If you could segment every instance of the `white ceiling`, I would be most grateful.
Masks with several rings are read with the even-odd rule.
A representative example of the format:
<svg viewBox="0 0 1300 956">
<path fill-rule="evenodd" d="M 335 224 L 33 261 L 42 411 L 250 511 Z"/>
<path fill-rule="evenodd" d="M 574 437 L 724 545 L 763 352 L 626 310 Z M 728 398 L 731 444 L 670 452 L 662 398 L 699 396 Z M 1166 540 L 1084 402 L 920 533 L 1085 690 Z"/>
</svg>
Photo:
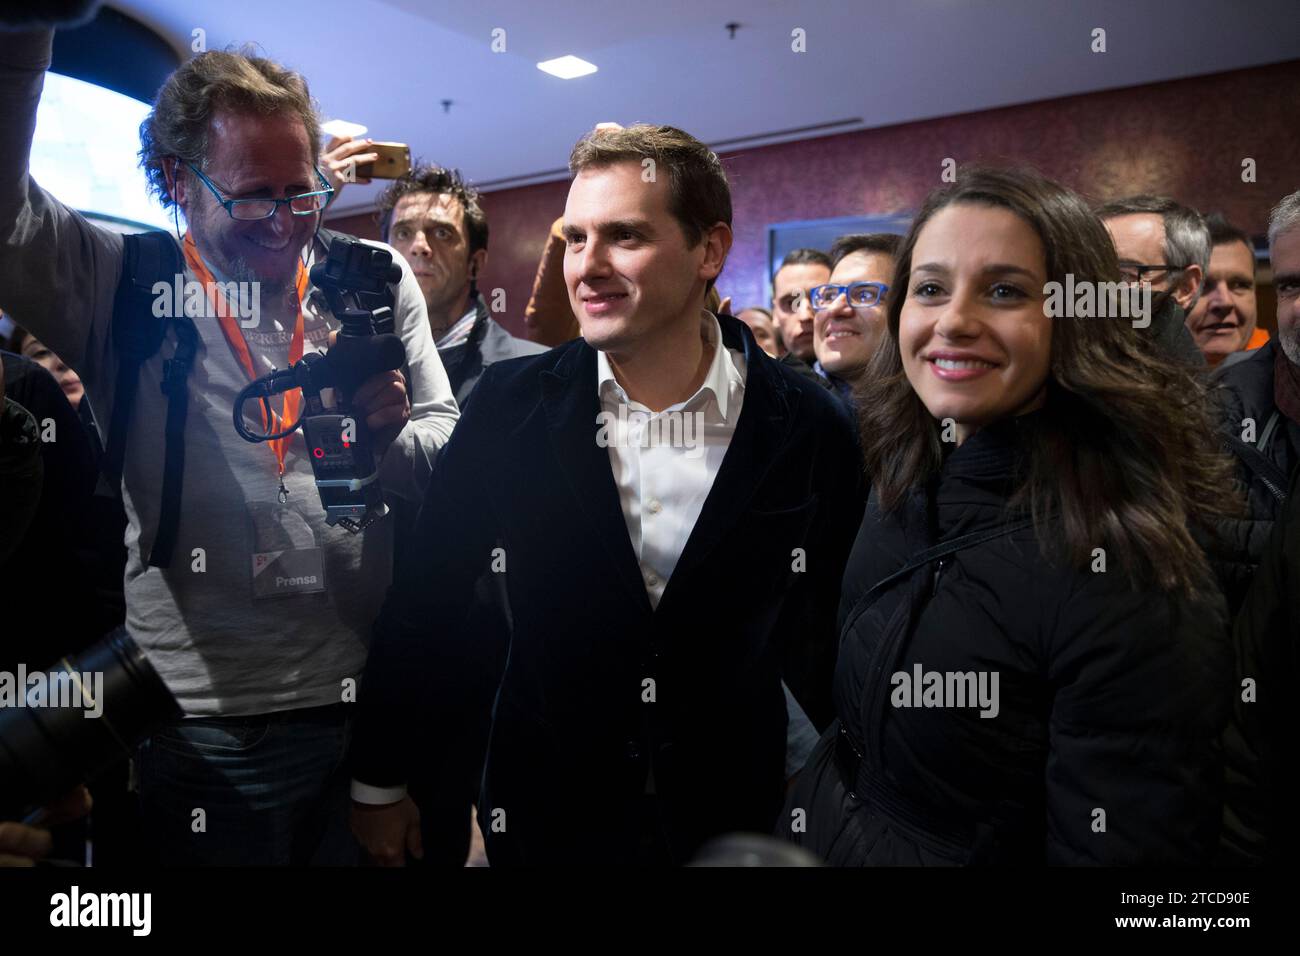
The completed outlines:
<svg viewBox="0 0 1300 956">
<path fill-rule="evenodd" d="M 150 24 L 188 55 L 193 29 L 204 28 L 208 49 L 254 41 L 270 56 L 304 72 L 325 116 L 362 122 L 376 139 L 409 142 L 416 157 L 461 168 L 471 180 L 490 189 L 561 177 L 572 142 L 599 120 L 669 122 L 722 150 L 866 128 L 1283 61 L 1300 56 L 1300 4 L 1293 0 L 804 0 L 330 0 L 310 4 L 296 0 L 116 0 L 114 5 Z M 599 73 L 566 82 L 536 70 L 535 62 L 571 53 L 596 63 Z M 348 187 L 336 212 L 371 207 L 378 186 Z M 1106 53 L 1091 52 L 1093 29 L 1106 30 Z M 792 30 L 805 30 L 807 53 L 792 52 Z M 495 28 L 505 29 L 506 53 L 491 50 Z M 742 25 L 732 40 L 723 26 L 732 20 Z"/>
</svg>

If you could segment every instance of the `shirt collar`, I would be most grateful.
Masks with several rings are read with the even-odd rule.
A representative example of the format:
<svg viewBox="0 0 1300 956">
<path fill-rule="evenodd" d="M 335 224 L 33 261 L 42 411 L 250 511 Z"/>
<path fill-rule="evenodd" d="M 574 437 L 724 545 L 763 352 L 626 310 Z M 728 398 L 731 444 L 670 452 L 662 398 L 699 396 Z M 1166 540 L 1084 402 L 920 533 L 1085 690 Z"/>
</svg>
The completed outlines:
<svg viewBox="0 0 1300 956">
<path fill-rule="evenodd" d="M 722 419 L 726 422 L 734 390 L 744 390 L 745 376 L 731 352 L 722 342 L 721 327 L 716 315 L 704 309 L 701 315 L 701 323 L 708 342 L 715 347 L 713 357 L 704 381 L 699 390 L 687 400 L 670 407 L 677 408 L 696 403 L 706 392 L 712 395 Z M 631 403 L 622 387 L 618 382 L 605 352 L 598 350 L 597 361 L 597 393 L 603 397 L 611 388 L 626 401 Z"/>
<path fill-rule="evenodd" d="M 460 344 L 468 338 L 474 326 L 477 315 L 476 304 L 472 304 L 463 316 L 445 332 L 435 343 L 435 348 L 445 348 Z"/>
</svg>

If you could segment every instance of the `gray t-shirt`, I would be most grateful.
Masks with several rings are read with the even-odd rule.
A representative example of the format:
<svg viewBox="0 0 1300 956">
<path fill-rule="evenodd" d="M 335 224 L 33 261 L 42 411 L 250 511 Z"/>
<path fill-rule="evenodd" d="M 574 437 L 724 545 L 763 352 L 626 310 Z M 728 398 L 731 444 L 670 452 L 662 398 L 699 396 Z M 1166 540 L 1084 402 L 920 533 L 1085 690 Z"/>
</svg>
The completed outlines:
<svg viewBox="0 0 1300 956">
<path fill-rule="evenodd" d="M 327 526 L 301 432 L 295 433 L 286 456 L 287 505 L 279 507 L 276 459 L 268 444 L 247 444 L 232 429 L 232 409 L 237 392 L 249 381 L 215 319 L 198 317 L 199 348 L 189 381 L 182 510 L 172 565 L 165 570 L 146 566 L 156 532 L 162 483 L 166 402 L 160 390 L 163 363 L 176 349 L 171 331 L 159 353 L 142 366 L 126 447 L 123 487 L 128 523 L 125 586 L 128 628 L 188 715 L 253 714 L 338 703 L 346 680 L 360 676 L 371 627 L 391 578 L 393 529 L 391 514 L 358 535 Z M 0 34 L 0 132 L 11 146 L 9 163 L 0 164 L 0 306 L 78 372 L 103 423 L 111 420 L 116 368 L 109 323 L 122 262 L 122 237 L 90 223 L 43 190 L 27 174 L 27 162 L 51 33 Z M 434 347 L 420 290 L 406 263 L 394 253 L 402 268 L 394 317 L 405 348 L 413 414 L 381 462 L 380 477 L 386 495 L 420 502 L 437 451 L 449 437 L 459 414 L 445 372 Z M 253 555 L 312 545 L 314 537 L 322 549 L 325 591 L 253 599 Z M 244 331 L 258 375 L 287 364 L 292 325 L 264 315 L 258 328 Z M 338 327 L 320 296 L 309 293 L 304 307 L 306 351 L 322 351 L 329 329 Z"/>
</svg>

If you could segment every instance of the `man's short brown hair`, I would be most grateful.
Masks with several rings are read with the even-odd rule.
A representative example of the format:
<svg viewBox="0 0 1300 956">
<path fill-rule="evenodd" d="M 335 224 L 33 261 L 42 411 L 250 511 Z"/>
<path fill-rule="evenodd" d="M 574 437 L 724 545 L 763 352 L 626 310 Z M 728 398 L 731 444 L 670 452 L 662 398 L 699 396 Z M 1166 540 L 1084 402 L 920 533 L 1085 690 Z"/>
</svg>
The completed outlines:
<svg viewBox="0 0 1300 956">
<path fill-rule="evenodd" d="M 303 76 L 267 58 L 255 56 L 248 52 L 210 51 L 192 57 L 170 75 L 159 90 L 152 110 L 140 126 L 141 148 L 138 155 L 151 189 L 165 208 L 175 203 L 166 183 L 164 160 L 171 157 L 203 169 L 208 152 L 208 135 L 213 114 L 223 108 L 248 114 L 269 115 L 280 113 L 300 118 L 305 127 L 314 165 L 321 148 L 320 118 Z"/>
<path fill-rule="evenodd" d="M 592 131 L 577 142 L 570 155 L 569 166 L 571 176 L 576 177 L 583 169 L 608 166 L 622 161 L 635 161 L 658 176 L 667 173 L 669 186 L 669 211 L 680 224 L 690 247 L 698 245 L 706 232 L 719 222 L 732 225 L 732 206 L 729 186 L 717 154 L 689 134 L 675 127 L 638 124 L 624 129 Z M 646 159 L 653 160 L 653 167 L 644 165 Z"/>
<path fill-rule="evenodd" d="M 389 242 L 393 211 L 400 200 L 407 195 L 426 193 L 451 196 L 462 205 L 462 230 L 465 234 L 470 257 L 480 249 L 487 250 L 489 234 L 488 221 L 480 203 L 480 193 L 466 182 L 459 170 L 446 168 L 433 164 L 418 163 L 412 171 L 391 183 L 382 194 L 377 204 L 383 241 Z"/>
</svg>

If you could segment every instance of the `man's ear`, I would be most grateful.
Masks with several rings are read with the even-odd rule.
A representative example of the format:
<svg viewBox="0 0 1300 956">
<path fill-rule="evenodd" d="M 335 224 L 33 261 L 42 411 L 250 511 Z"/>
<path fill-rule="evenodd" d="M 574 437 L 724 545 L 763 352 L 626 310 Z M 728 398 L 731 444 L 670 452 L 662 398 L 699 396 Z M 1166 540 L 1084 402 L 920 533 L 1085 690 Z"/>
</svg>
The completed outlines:
<svg viewBox="0 0 1300 956">
<path fill-rule="evenodd" d="M 706 279 L 716 279 L 722 270 L 733 242 L 732 228 L 724 222 L 718 222 L 705 233 L 703 240 L 705 255 L 700 267 L 700 277 Z"/>
<path fill-rule="evenodd" d="M 1197 264 L 1192 264 L 1187 267 L 1177 285 L 1172 291 L 1173 297 L 1185 311 L 1190 311 L 1189 306 L 1195 300 L 1203 282 L 1204 276 L 1201 266 Z"/>
<path fill-rule="evenodd" d="M 488 254 L 486 249 L 479 249 L 470 256 L 468 272 L 470 279 L 477 279 L 482 273 L 485 268 Z"/>
<path fill-rule="evenodd" d="M 187 188 L 188 184 L 183 176 L 178 175 L 179 167 L 177 159 L 173 157 L 162 158 L 162 168 L 168 193 L 176 204 L 181 208 L 188 218 L 188 197 Z"/>
</svg>

